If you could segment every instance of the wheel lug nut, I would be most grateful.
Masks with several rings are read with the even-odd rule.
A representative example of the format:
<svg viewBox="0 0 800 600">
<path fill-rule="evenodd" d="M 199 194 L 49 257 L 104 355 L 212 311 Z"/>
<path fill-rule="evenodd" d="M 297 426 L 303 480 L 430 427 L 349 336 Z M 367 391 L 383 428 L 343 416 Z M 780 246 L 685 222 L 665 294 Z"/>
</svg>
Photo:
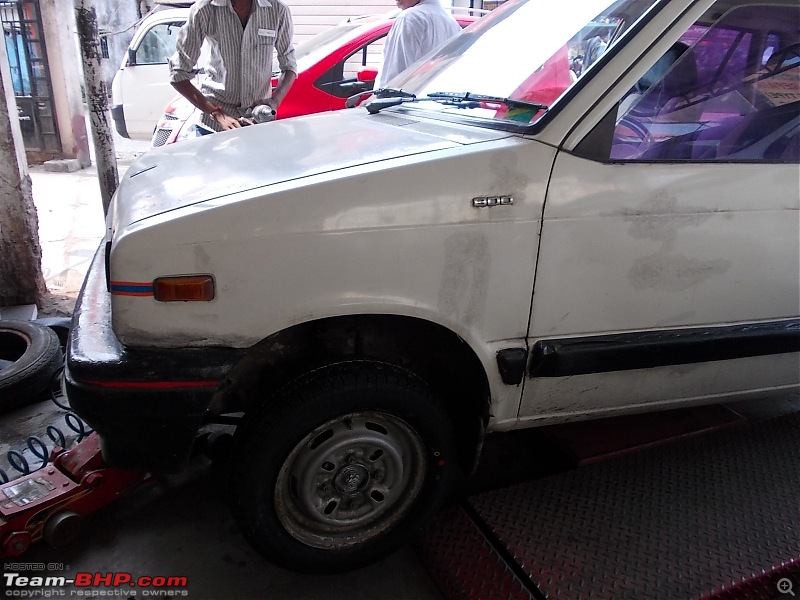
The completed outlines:
<svg viewBox="0 0 800 600">
<path fill-rule="evenodd" d="M 371 474 L 371 478 L 376 481 L 381 481 L 383 480 L 385 475 L 384 471 L 380 469 L 375 469 Z"/>
</svg>

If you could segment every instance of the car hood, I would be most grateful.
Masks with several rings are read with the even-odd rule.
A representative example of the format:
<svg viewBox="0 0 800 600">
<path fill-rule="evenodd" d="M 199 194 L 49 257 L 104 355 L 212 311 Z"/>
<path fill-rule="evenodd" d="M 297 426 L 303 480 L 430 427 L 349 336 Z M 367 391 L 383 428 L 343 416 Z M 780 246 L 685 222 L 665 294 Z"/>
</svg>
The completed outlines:
<svg viewBox="0 0 800 600">
<path fill-rule="evenodd" d="M 234 131 L 214 134 L 152 150 L 139 158 L 130 166 L 117 191 L 113 208 L 112 228 L 116 231 L 149 217 L 205 201 L 263 187 L 294 181 L 300 186 L 302 178 L 392 159 L 505 137 L 510 134 L 504 132 L 409 117 L 387 111 L 373 115 L 354 109 L 347 111 L 313 115 L 247 127 Z"/>
</svg>

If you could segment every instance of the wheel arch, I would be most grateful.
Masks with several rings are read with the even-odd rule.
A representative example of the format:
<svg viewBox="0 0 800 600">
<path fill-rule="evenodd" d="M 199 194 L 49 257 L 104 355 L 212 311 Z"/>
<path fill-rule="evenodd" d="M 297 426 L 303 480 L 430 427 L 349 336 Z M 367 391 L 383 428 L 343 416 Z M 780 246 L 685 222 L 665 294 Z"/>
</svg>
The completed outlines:
<svg viewBox="0 0 800 600">
<path fill-rule="evenodd" d="M 248 411 L 257 399 L 269 403 L 277 390 L 305 372 L 333 363 L 355 360 L 370 360 L 387 363 L 412 372 L 428 384 L 443 403 L 451 418 L 456 432 L 460 464 L 469 472 L 476 464 L 490 412 L 490 387 L 486 372 L 478 356 L 462 337 L 439 324 L 413 317 L 393 315 L 353 315 L 321 319 L 296 325 L 274 334 L 252 346 L 245 357 L 228 375 L 215 395 L 210 407 L 213 412 L 218 414 Z"/>
</svg>

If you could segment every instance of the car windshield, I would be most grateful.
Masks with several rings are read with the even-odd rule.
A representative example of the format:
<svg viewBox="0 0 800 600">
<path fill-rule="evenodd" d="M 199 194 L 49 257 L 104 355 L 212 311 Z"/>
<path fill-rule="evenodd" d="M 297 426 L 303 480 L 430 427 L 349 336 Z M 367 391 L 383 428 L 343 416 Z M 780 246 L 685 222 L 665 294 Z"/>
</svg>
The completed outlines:
<svg viewBox="0 0 800 600">
<path fill-rule="evenodd" d="M 590 72 L 608 48 L 620 43 L 629 27 L 662 0 L 579 0 L 555 3 L 550 0 L 510 0 L 478 21 L 426 59 L 394 78 L 387 87 L 413 93 L 417 98 L 412 100 L 414 108 L 460 114 L 484 119 L 517 121 L 527 124 L 537 121 L 581 77 Z M 435 101 L 419 101 L 432 94 Z"/>
</svg>

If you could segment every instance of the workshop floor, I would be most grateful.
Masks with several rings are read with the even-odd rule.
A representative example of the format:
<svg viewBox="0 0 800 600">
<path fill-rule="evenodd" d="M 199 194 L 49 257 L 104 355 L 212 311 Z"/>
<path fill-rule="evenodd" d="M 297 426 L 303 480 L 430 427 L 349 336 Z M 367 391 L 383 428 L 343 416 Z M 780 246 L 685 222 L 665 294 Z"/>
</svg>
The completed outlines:
<svg viewBox="0 0 800 600">
<path fill-rule="evenodd" d="M 134 492 L 90 517 L 77 544 L 59 552 L 40 542 L 16 561 L 5 561 L 4 570 L 41 568 L 44 576 L 74 577 L 78 573 L 128 573 L 135 577 L 187 577 L 187 597 L 197 600 L 280 599 L 441 599 L 440 591 L 411 546 L 369 567 L 337 576 L 307 576 L 285 571 L 270 564 L 251 549 L 238 532 L 225 502 L 231 484 L 221 468 L 199 455 L 185 473 L 145 484 Z M 569 435 L 569 432 L 536 429 L 489 436 L 480 467 L 464 493 L 475 493 L 529 480 L 568 468 L 569 459 L 554 449 L 547 437 Z M 7 461 L 7 450 L 18 450 L 34 469 L 40 464 L 25 442 L 33 434 L 52 446 L 44 434 L 48 425 L 59 427 L 71 440 L 77 436 L 65 422 L 66 411 L 48 400 L 0 416 L 0 467 L 13 477 L 19 474 Z M 740 418 L 757 419 L 800 411 L 800 395 L 786 394 L 767 400 L 730 404 L 726 407 Z M 591 432 L 585 429 L 578 433 L 582 441 Z M 661 423 L 668 423 L 671 417 L 662 412 Z M 70 586 L 52 589 L 75 590 Z"/>
</svg>

